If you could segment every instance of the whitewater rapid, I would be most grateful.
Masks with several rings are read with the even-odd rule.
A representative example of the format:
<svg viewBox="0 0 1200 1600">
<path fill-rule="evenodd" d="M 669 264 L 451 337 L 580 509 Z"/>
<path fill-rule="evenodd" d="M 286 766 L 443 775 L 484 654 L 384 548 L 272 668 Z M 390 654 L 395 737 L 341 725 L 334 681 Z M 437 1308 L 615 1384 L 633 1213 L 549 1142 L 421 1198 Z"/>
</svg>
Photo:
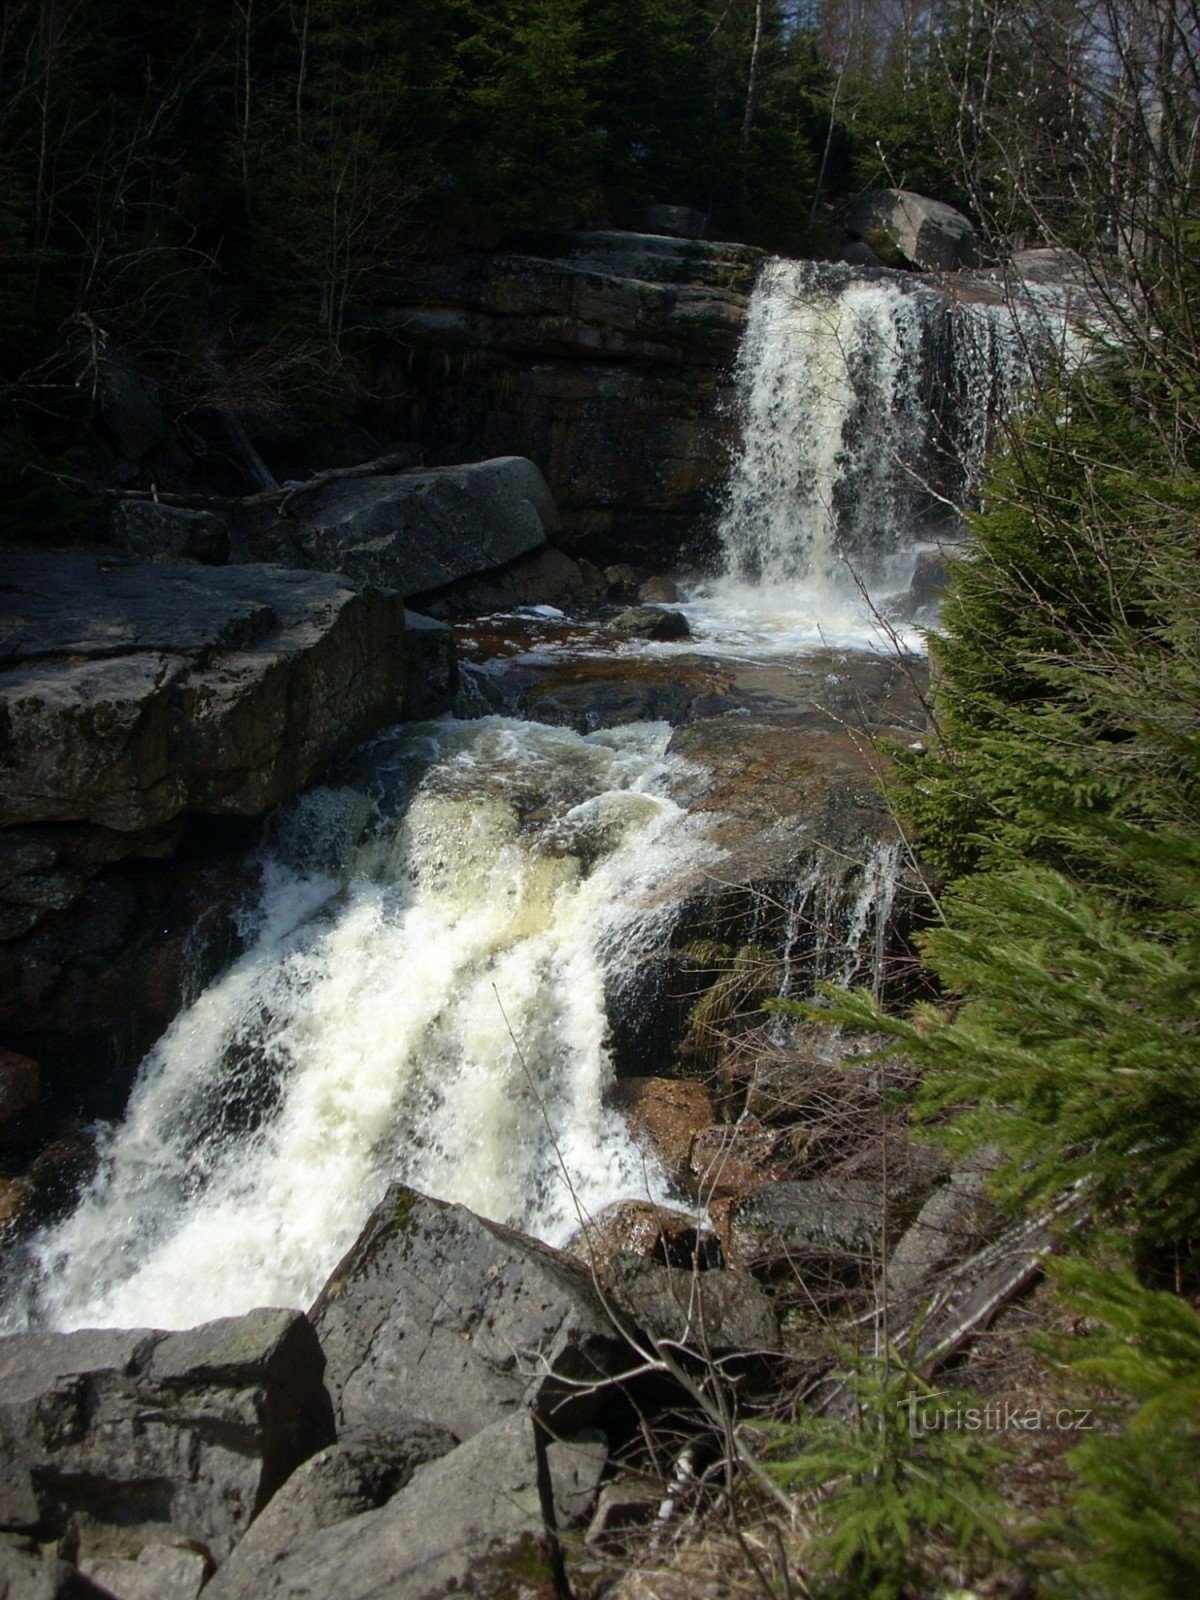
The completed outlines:
<svg viewBox="0 0 1200 1600">
<path fill-rule="evenodd" d="M 716 856 L 675 796 L 690 770 L 665 754 L 670 728 L 641 723 L 593 736 L 495 717 L 396 730 L 359 754 L 359 781 L 315 789 L 279 817 L 245 954 L 187 1008 L 144 1062 L 124 1121 L 103 1137 L 100 1173 L 70 1219 L 33 1241 L 27 1294 L 8 1319 L 60 1326 L 184 1326 L 266 1304 L 308 1304 L 391 1181 L 398 1179 L 558 1243 L 610 1199 L 666 1196 L 666 1180 L 603 1101 L 609 1079 L 606 1004 L 670 915 L 667 892 Z"/>
</svg>

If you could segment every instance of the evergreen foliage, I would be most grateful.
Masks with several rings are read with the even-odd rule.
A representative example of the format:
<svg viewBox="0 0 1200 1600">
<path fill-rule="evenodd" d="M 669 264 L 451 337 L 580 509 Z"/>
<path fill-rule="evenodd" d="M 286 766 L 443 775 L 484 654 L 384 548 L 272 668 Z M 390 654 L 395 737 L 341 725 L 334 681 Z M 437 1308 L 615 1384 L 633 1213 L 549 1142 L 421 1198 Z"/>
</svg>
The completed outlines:
<svg viewBox="0 0 1200 1600">
<path fill-rule="evenodd" d="M 815 1514 L 813 1535 L 805 1554 L 818 1584 L 814 1592 L 830 1600 L 897 1600 L 922 1588 L 949 1556 L 967 1568 L 1006 1549 L 997 1476 L 1006 1456 L 1002 1448 L 952 1428 L 921 1425 L 933 1416 L 933 1393 L 892 1350 L 886 1357 L 851 1360 L 842 1375 L 854 1410 L 850 1420 L 821 1415 L 775 1432 L 774 1450 L 790 1452 L 767 1466 L 779 1483 L 803 1495 Z M 970 1395 L 955 1394 L 955 1404 L 971 1405 Z"/>
</svg>

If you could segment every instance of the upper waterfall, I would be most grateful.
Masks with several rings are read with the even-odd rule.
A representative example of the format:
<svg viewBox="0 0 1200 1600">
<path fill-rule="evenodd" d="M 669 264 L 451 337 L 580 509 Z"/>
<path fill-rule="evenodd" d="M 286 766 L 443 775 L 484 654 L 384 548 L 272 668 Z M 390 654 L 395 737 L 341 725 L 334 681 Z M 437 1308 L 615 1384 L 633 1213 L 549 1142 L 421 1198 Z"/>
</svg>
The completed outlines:
<svg viewBox="0 0 1200 1600">
<path fill-rule="evenodd" d="M 859 586 L 881 595 L 906 587 L 916 544 L 957 532 L 958 517 L 974 498 L 987 443 L 1029 379 L 1035 357 L 1065 326 L 1061 308 L 1047 299 L 1005 303 L 996 295 L 954 295 L 913 276 L 778 259 L 764 268 L 753 297 L 736 370 L 743 441 L 727 493 L 719 530 L 727 577 L 771 587 L 806 585 L 817 603 L 835 607 Z"/>
</svg>

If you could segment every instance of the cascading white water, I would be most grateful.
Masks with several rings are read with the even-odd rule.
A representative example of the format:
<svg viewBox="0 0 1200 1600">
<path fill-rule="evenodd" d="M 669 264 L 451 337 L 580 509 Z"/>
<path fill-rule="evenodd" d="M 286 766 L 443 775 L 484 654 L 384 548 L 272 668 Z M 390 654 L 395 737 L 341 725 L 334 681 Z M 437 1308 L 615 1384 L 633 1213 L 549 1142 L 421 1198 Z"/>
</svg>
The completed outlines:
<svg viewBox="0 0 1200 1600">
<path fill-rule="evenodd" d="M 729 572 L 771 586 L 807 581 L 824 587 L 840 581 L 847 533 L 859 529 L 878 530 L 882 540 L 910 501 L 908 472 L 919 472 L 929 424 L 922 391 L 924 318 L 922 297 L 874 280 L 828 284 L 807 264 L 776 260 L 765 268 L 755 291 L 739 357 L 743 447 L 729 489 L 720 531 Z"/>
<path fill-rule="evenodd" d="M 754 293 L 736 369 L 743 445 L 732 474 L 719 527 L 725 576 L 699 593 L 700 629 L 722 612 L 741 616 L 748 636 L 759 612 L 762 631 L 791 647 L 813 633 L 832 643 L 869 644 L 879 635 L 872 607 L 907 588 L 921 543 L 955 536 L 962 510 L 975 503 L 986 451 L 999 421 L 1013 409 L 1039 362 L 1061 346 L 1068 322 L 1062 297 L 1030 289 L 1002 304 L 985 294 L 952 296 L 914 277 L 778 259 L 764 268 Z"/>
<path fill-rule="evenodd" d="M 263 1304 L 307 1304 L 352 1240 L 389 1181 L 396 1178 L 556 1241 L 575 1227 L 578 1205 L 589 1211 L 621 1195 L 663 1196 L 666 1186 L 601 1099 L 607 1080 L 605 993 L 639 957 L 669 914 L 664 891 L 715 854 L 671 794 L 688 769 L 665 753 L 670 728 L 642 723 L 590 736 L 496 717 L 387 735 L 360 758 L 362 784 L 314 790 L 283 817 L 248 951 L 181 1015 L 144 1064 L 124 1122 L 107 1137 L 100 1174 L 70 1219 L 33 1242 L 30 1296 L 9 1315 L 62 1327 L 109 1325 L 183 1326 Z"/>
</svg>

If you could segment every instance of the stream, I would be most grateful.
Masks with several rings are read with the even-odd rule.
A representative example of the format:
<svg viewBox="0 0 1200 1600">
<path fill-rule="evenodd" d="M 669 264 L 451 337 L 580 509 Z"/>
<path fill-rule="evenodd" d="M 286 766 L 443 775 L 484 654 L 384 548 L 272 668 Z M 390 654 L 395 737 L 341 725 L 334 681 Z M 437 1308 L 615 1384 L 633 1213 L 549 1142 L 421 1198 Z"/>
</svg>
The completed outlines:
<svg viewBox="0 0 1200 1600">
<path fill-rule="evenodd" d="M 271 820 L 258 887 L 244 910 L 245 952 L 189 1004 L 143 1062 L 123 1121 L 101 1130 L 99 1171 L 72 1214 L 34 1237 L 3 1327 L 186 1326 L 265 1304 L 308 1305 L 391 1181 L 399 1180 L 560 1244 L 606 1203 L 631 1196 L 682 1203 L 604 1097 L 613 1075 L 614 1006 L 637 1055 L 641 975 L 671 939 L 683 907 L 717 884 L 748 877 L 745 860 L 777 836 L 791 883 L 780 950 L 788 993 L 812 981 L 790 960 L 802 918 L 829 952 L 816 974 L 868 983 L 879 966 L 899 868 L 898 844 L 886 829 L 857 837 L 851 877 L 789 800 L 791 779 L 775 753 L 838 740 L 870 700 L 875 723 L 920 737 L 919 701 L 894 711 L 900 678 L 918 675 L 929 602 L 911 586 L 922 557 L 957 530 L 958 508 L 972 497 L 986 440 L 1028 373 L 1030 331 L 1020 315 L 990 304 L 948 306 L 933 290 L 782 261 L 767 267 L 754 296 L 738 369 L 745 444 L 726 493 L 716 570 L 681 587 L 691 638 L 670 643 L 614 640 L 601 618 L 568 619 L 546 608 L 462 625 L 463 688 L 453 717 L 392 729 L 359 750 Z"/>
</svg>

